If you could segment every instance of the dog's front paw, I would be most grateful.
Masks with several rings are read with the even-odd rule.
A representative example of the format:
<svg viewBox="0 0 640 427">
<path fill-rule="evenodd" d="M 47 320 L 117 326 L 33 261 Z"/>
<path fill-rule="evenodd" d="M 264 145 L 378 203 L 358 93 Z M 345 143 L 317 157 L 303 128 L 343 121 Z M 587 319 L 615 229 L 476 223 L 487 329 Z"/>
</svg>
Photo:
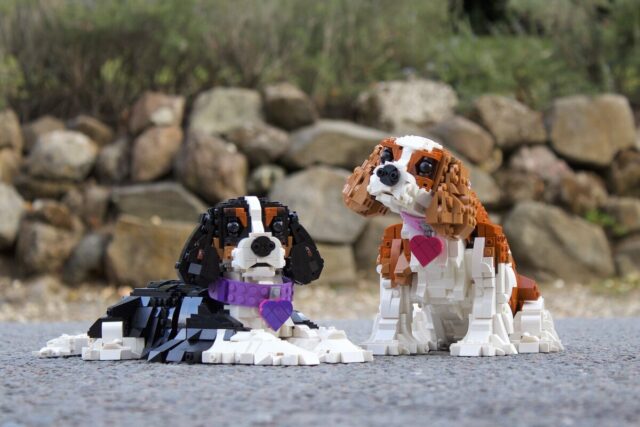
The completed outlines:
<svg viewBox="0 0 640 427">
<path fill-rule="evenodd" d="M 87 334 L 70 335 L 64 334 L 57 338 L 48 341 L 45 346 L 38 351 L 34 351 L 33 355 L 44 358 L 75 356 L 81 355 L 83 347 L 87 347 L 89 344 L 89 338 Z"/>
<path fill-rule="evenodd" d="M 517 354 L 517 350 L 513 344 L 497 344 L 489 342 L 470 342 L 460 341 L 450 346 L 450 354 L 453 356 L 473 357 L 486 356 L 500 356 Z"/>
<path fill-rule="evenodd" d="M 305 325 L 296 325 L 293 332 L 293 337 L 287 340 L 291 343 L 297 346 L 313 352 L 318 356 L 320 361 L 324 363 L 358 363 L 369 362 L 373 360 L 373 356 L 371 352 L 363 349 L 351 342 L 344 331 L 333 328 L 320 327 L 319 329 L 312 329 Z"/>
<path fill-rule="evenodd" d="M 202 353 L 202 362 L 214 364 L 237 364 L 283 366 L 310 365 L 318 365 L 321 360 L 312 352 L 302 349 L 263 330 L 259 329 L 243 332 L 237 332 L 228 340 L 224 339 L 225 330 L 218 330 L 218 335 L 212 347 Z"/>
</svg>

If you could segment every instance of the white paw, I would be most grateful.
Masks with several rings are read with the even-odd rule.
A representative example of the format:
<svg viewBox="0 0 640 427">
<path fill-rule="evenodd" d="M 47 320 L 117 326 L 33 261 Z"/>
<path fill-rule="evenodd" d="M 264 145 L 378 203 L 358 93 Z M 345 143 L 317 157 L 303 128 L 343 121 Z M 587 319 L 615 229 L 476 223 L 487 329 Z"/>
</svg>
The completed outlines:
<svg viewBox="0 0 640 427">
<path fill-rule="evenodd" d="M 277 366 L 318 365 L 321 360 L 312 352 L 305 350 L 285 341 L 262 329 L 238 332 L 227 341 L 224 340 L 225 330 L 219 330 L 215 341 L 211 348 L 202 353 L 202 362 L 214 364 L 240 364 Z"/>
<path fill-rule="evenodd" d="M 83 347 L 89 346 L 89 338 L 87 334 L 70 335 L 64 334 L 57 338 L 50 340 L 46 343 L 46 346 L 37 351 L 32 352 L 32 354 L 39 357 L 48 358 L 58 357 L 75 356 L 81 355 Z"/>
<path fill-rule="evenodd" d="M 492 335 L 490 341 L 492 342 L 480 342 L 460 341 L 451 345 L 450 348 L 450 354 L 453 356 L 469 357 L 492 356 L 500 356 L 518 354 L 515 346 L 510 343 L 506 344 L 501 341 L 496 335 Z"/>
<path fill-rule="evenodd" d="M 564 348 L 555 329 L 553 320 L 551 314 L 544 308 L 544 300 L 541 296 L 537 301 L 529 301 L 525 302 L 521 311 L 517 313 L 514 319 L 514 332 L 510 337 L 512 342 L 517 346 L 520 353 L 546 353 L 563 351 Z"/>
<path fill-rule="evenodd" d="M 123 337 L 123 322 L 104 322 L 102 325 L 102 338 L 91 340 L 87 346 L 82 348 L 82 358 L 85 360 L 118 360 L 139 359 L 144 349 L 145 343 L 144 338 Z"/>
<path fill-rule="evenodd" d="M 386 341 L 369 341 L 362 344 L 363 348 L 369 351 L 374 355 L 399 355 L 422 354 L 427 353 L 429 350 L 428 343 L 418 343 L 415 338 L 402 335 L 398 335 L 398 339 Z"/>
<path fill-rule="evenodd" d="M 293 337 L 288 339 L 288 342 L 306 350 L 311 351 L 319 357 L 320 362 L 327 363 L 358 363 L 369 362 L 373 360 L 372 353 L 359 347 L 351 342 L 344 331 L 333 328 L 320 327 L 319 329 L 312 329 L 305 325 L 297 325 L 294 329 Z"/>
</svg>

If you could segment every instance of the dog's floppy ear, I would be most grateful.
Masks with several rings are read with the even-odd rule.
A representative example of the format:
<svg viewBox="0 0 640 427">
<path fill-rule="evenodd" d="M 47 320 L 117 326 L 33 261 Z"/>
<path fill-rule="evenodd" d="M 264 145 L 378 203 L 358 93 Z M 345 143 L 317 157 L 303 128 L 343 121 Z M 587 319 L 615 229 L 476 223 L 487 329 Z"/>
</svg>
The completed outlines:
<svg viewBox="0 0 640 427">
<path fill-rule="evenodd" d="M 473 231 L 476 225 L 476 212 L 478 201 L 477 197 L 470 187 L 469 173 L 465 166 L 447 150 L 443 150 L 443 156 L 432 190 L 433 198 L 426 212 L 426 222 L 439 234 L 451 238 L 457 238 L 466 239 Z"/>
<path fill-rule="evenodd" d="M 369 181 L 374 169 L 378 166 L 380 159 L 380 154 L 383 148 L 383 145 L 378 145 L 366 161 L 360 166 L 355 168 L 353 172 L 347 180 L 342 192 L 344 202 L 348 208 L 364 216 L 385 215 L 388 210 L 383 204 L 375 200 L 367 191 Z"/>
<path fill-rule="evenodd" d="M 220 266 L 221 261 L 217 252 L 213 245 L 213 240 L 215 236 L 215 229 L 214 210 L 210 209 L 208 212 L 201 215 L 199 225 L 196 227 L 187 241 L 176 264 L 176 269 L 179 277 L 185 284 L 193 284 L 201 286 L 207 286 L 214 281 L 221 275 Z"/>
<path fill-rule="evenodd" d="M 292 239 L 292 245 L 283 270 L 284 275 L 299 284 L 307 284 L 319 278 L 324 266 L 324 261 L 321 257 L 317 248 L 313 240 L 309 234 L 299 222 L 296 212 L 289 213 L 289 233 Z"/>
</svg>

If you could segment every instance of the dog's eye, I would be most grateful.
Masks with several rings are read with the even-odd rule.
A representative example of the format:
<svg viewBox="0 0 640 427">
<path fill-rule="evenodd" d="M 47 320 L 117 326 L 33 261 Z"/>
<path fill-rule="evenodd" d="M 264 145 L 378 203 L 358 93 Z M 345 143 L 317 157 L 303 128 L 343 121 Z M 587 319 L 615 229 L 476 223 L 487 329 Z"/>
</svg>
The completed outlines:
<svg viewBox="0 0 640 427">
<path fill-rule="evenodd" d="M 275 233 L 281 233 L 284 229 L 284 225 L 282 221 L 280 220 L 274 220 L 271 226 L 272 231 Z"/>
<path fill-rule="evenodd" d="M 380 156 L 381 162 L 382 163 L 384 164 L 386 162 L 393 161 L 393 153 L 391 149 L 389 148 L 384 148 L 382 151 Z"/>
<path fill-rule="evenodd" d="M 227 223 L 227 230 L 230 235 L 237 235 L 237 234 L 240 230 L 240 224 L 236 221 L 231 221 Z"/>
<path fill-rule="evenodd" d="M 432 159 L 426 158 L 422 158 L 424 159 L 421 159 L 417 166 L 417 171 L 420 176 L 427 177 L 431 177 L 435 171 L 435 161 Z"/>
</svg>

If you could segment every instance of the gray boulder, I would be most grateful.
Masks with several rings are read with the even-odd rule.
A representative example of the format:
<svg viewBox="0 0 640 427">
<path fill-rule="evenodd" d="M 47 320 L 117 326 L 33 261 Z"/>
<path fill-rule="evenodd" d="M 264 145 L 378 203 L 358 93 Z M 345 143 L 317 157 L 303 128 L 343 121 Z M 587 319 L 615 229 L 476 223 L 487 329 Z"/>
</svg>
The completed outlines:
<svg viewBox="0 0 640 427">
<path fill-rule="evenodd" d="M 492 136 L 481 127 L 475 123 L 461 116 L 454 116 L 443 121 L 433 127 L 429 128 L 428 133 L 441 143 L 446 147 L 452 149 L 461 154 L 473 162 L 479 164 L 489 160 L 492 155 L 494 144 Z"/>
<path fill-rule="evenodd" d="M 252 90 L 240 88 L 224 88 L 220 87 L 209 90 L 198 95 L 194 103 L 190 118 L 189 128 L 190 132 L 198 132 L 207 135 L 225 134 L 245 124 L 263 121 L 261 97 L 259 93 Z"/>
<path fill-rule="evenodd" d="M 181 148 L 176 158 L 175 168 L 179 181 L 187 188 L 200 196 L 206 201 L 213 204 L 221 200 L 246 195 L 246 180 L 248 172 L 248 163 L 245 156 L 237 151 L 236 147 L 217 137 L 198 133 L 193 133 L 188 136 L 186 143 Z"/>
<path fill-rule="evenodd" d="M 314 104 L 311 100 L 302 90 L 290 83 L 284 82 L 266 86 L 263 92 L 264 108 L 266 117 L 269 122 L 277 126 L 287 130 L 293 130 L 313 123 L 318 118 L 318 114 Z"/>
<path fill-rule="evenodd" d="M 360 271 L 364 273 L 365 277 L 372 280 L 377 280 L 379 276 L 376 270 L 377 263 L 376 263 L 380 247 L 385 229 L 391 225 L 398 224 L 402 222 L 401 218 L 397 215 L 389 212 L 386 216 L 376 216 L 369 219 L 365 228 L 354 245 L 354 252 L 357 268 Z"/>
<path fill-rule="evenodd" d="M 0 111 L 0 149 L 5 148 L 10 148 L 17 152 L 21 152 L 23 148 L 23 138 L 18 117 L 13 110 L 7 109 Z"/>
<path fill-rule="evenodd" d="M 26 124 L 22 127 L 22 131 L 24 139 L 24 151 L 29 152 L 36 143 L 39 138 L 44 134 L 58 130 L 64 130 L 65 126 L 64 122 L 52 116 L 46 115 Z"/>
<path fill-rule="evenodd" d="M 101 183 L 112 184 L 117 184 L 122 182 L 129 176 L 130 170 L 130 163 L 129 158 L 131 149 L 129 141 L 125 138 L 121 138 L 113 143 L 108 145 L 101 150 L 96 161 L 96 176 Z"/>
<path fill-rule="evenodd" d="M 504 169 L 499 171 L 495 175 L 496 182 L 502 193 L 502 204 L 509 206 L 516 204 L 523 201 L 532 200 L 540 201 L 544 199 L 545 183 L 538 175 L 531 172 L 509 169 Z"/>
<path fill-rule="evenodd" d="M 111 194 L 111 200 L 118 213 L 138 217 L 142 219 L 149 220 L 154 217 L 164 220 L 192 222 L 197 222 L 199 215 L 205 212 L 207 207 L 195 196 L 187 191 L 180 184 L 171 182 L 138 185 L 123 187 L 115 187 Z"/>
<path fill-rule="evenodd" d="M 63 267 L 63 280 L 68 283 L 73 284 L 77 284 L 88 280 L 93 277 L 99 277 L 103 275 L 104 271 L 104 259 L 109 238 L 108 234 L 102 233 L 91 233 L 84 236 L 73 250 Z"/>
<path fill-rule="evenodd" d="M 183 118 L 185 103 L 185 98 L 181 96 L 173 96 L 162 93 L 148 91 L 141 96 L 132 107 L 129 122 L 129 130 L 134 135 L 151 126 L 180 126 Z"/>
<path fill-rule="evenodd" d="M 470 171 L 470 179 L 472 188 L 476 193 L 481 202 L 486 206 L 490 207 L 498 205 L 502 197 L 502 193 L 500 188 L 492 176 L 479 168 L 467 163 L 467 166 Z"/>
<path fill-rule="evenodd" d="M 71 189 L 65 195 L 62 201 L 69 209 L 82 219 L 85 225 L 92 229 L 97 229 L 104 225 L 107 218 L 107 214 L 111 193 L 111 188 L 90 183 L 81 187 Z"/>
<path fill-rule="evenodd" d="M 519 272 L 544 280 L 560 278 L 570 282 L 589 282 L 595 279 L 611 276 L 615 271 L 610 247 L 605 234 L 601 228 L 578 217 L 567 214 L 559 208 L 535 202 L 524 202 L 517 205 L 508 215 L 504 221 L 504 230 L 517 263 Z"/>
<path fill-rule="evenodd" d="M 75 230 L 70 230 L 32 219 L 24 219 L 21 224 L 16 246 L 16 257 L 21 271 L 26 275 L 59 272 L 79 240 L 81 235 Z"/>
<path fill-rule="evenodd" d="M 278 159 L 289 149 L 291 142 L 288 134 L 279 129 L 261 122 L 256 122 L 243 125 L 231 131 L 225 135 L 226 139 L 234 143 L 242 153 L 244 153 L 252 166 L 257 166 L 273 162 Z"/>
<path fill-rule="evenodd" d="M 532 110 L 525 105 L 511 98 L 498 95 L 484 95 L 474 101 L 474 115 L 481 124 L 493 135 L 498 146 L 507 151 L 523 144 L 541 144 L 546 142 L 547 136 L 543 121 L 543 117 L 541 113 Z"/>
<path fill-rule="evenodd" d="M 253 170 L 250 175 L 247 184 L 247 188 L 248 194 L 262 196 L 267 194 L 274 187 L 275 183 L 286 177 L 286 170 L 280 166 L 272 164 L 265 164 L 267 165 L 262 165 Z"/>
<path fill-rule="evenodd" d="M 367 222 L 364 218 L 350 211 L 343 203 L 341 191 L 350 173 L 345 170 L 320 166 L 315 166 L 288 176 L 284 179 L 277 182 L 269 195 L 271 200 L 275 200 L 283 203 L 298 212 L 301 222 L 315 241 L 328 243 L 354 243 Z"/>
<path fill-rule="evenodd" d="M 546 146 L 535 146 L 529 147 L 525 146 L 517 150 L 509 159 L 509 168 L 513 170 L 518 171 L 535 174 L 548 183 L 553 185 L 557 184 L 565 177 L 570 175 L 574 172 L 565 161 L 560 159 Z"/>
<path fill-rule="evenodd" d="M 106 266 L 108 277 L 118 284 L 140 287 L 146 286 L 149 281 L 176 278 L 174 267 L 185 242 L 193 230 L 194 224 L 188 223 L 165 221 L 155 221 L 154 223 L 130 216 L 121 215 L 115 225 L 113 237 L 107 249 L 106 260 Z"/>
<path fill-rule="evenodd" d="M 640 199 L 628 197 L 609 197 L 603 204 L 602 211 L 611 217 L 615 223 L 613 231 L 616 235 L 623 235 L 630 234 L 634 232 L 640 231 Z"/>
<path fill-rule="evenodd" d="M 324 261 L 324 268 L 318 283 L 323 284 L 341 286 L 353 286 L 357 280 L 356 271 L 356 265 L 351 245 L 343 245 L 323 244 L 321 243 L 317 245 L 321 256 Z"/>
<path fill-rule="evenodd" d="M 94 165 L 98 152 L 96 145 L 86 135 L 72 131 L 54 131 L 41 136 L 29 155 L 28 159 L 28 172 L 31 177 L 55 180 L 81 181 L 87 177 Z"/>
<path fill-rule="evenodd" d="M 89 137 L 92 141 L 96 142 L 99 146 L 103 146 L 113 141 L 114 136 L 114 132 L 109 126 L 95 118 L 85 115 L 79 115 L 68 122 L 67 127 L 71 130 L 83 133 Z"/>
<path fill-rule="evenodd" d="M 0 182 L 12 183 L 14 179 L 18 174 L 21 164 L 22 160 L 22 156 L 21 152 L 9 148 L 0 149 Z"/>
<path fill-rule="evenodd" d="M 551 189 L 554 193 L 557 202 L 567 210 L 580 216 L 584 216 L 588 213 L 596 210 L 600 207 L 607 201 L 608 195 L 604 181 L 594 173 L 581 171 L 564 176 L 557 187 Z"/>
<path fill-rule="evenodd" d="M 633 235 L 622 240 L 615 246 L 615 260 L 618 273 L 621 276 L 628 276 L 640 274 L 640 235 Z"/>
<path fill-rule="evenodd" d="M 21 173 L 14 177 L 14 185 L 23 198 L 30 200 L 43 198 L 58 199 L 62 197 L 68 192 L 76 188 L 80 183 L 64 180 L 66 181 L 61 181 L 42 178 L 36 178 L 26 174 Z"/>
<path fill-rule="evenodd" d="M 574 96 L 562 98 L 555 100 L 549 119 L 551 130 L 551 143 L 555 150 L 563 157 L 573 162 L 601 167 L 608 166 L 618 151 L 627 148 L 633 147 L 635 143 L 635 128 L 632 110 L 626 98 L 618 95 L 606 94 L 591 98 L 584 96 Z"/>
<path fill-rule="evenodd" d="M 132 149 L 131 168 L 131 179 L 136 182 L 148 182 L 167 175 L 172 169 L 175 157 L 181 146 L 183 139 L 183 133 L 181 127 L 153 127 L 148 129 L 135 139 Z"/>
<path fill-rule="evenodd" d="M 458 101 L 456 93 L 449 85 L 439 82 L 421 79 L 413 79 L 406 81 L 388 81 L 376 83 L 368 90 L 360 95 L 357 100 L 357 107 L 360 119 L 364 124 L 392 132 L 398 135 L 402 133 L 421 133 L 429 126 L 442 121 L 452 116 Z"/>
<path fill-rule="evenodd" d="M 282 161 L 296 168 L 302 168 L 317 164 L 322 164 L 350 169 L 361 164 L 369 155 L 377 144 L 389 135 L 380 131 L 344 121 L 332 120 L 320 120 L 313 125 L 299 130 L 291 134 L 291 146 Z"/>
<path fill-rule="evenodd" d="M 4 183 L 0 183 L 0 250 L 6 249 L 12 246 L 18 233 L 20 222 L 25 210 L 24 201 L 14 188 Z"/>
</svg>

